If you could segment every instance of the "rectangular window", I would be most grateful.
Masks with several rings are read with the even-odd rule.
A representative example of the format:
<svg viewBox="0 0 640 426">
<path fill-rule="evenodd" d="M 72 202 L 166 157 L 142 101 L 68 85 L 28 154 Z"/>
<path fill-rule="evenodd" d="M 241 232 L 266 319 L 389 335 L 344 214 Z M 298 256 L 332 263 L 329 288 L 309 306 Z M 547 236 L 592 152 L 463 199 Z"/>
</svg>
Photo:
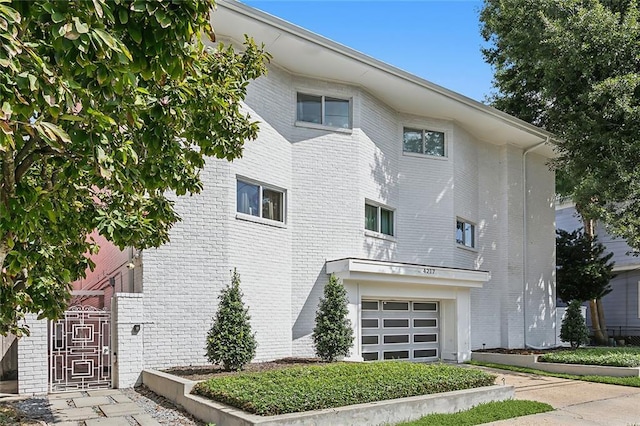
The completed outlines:
<svg viewBox="0 0 640 426">
<path fill-rule="evenodd" d="M 376 335 L 372 335 L 374 336 L 362 336 L 362 344 L 365 345 L 373 345 L 378 344 L 378 336 Z"/>
<path fill-rule="evenodd" d="M 472 248 L 475 248 L 475 225 L 471 223 L 458 219 L 456 223 L 456 242 L 461 245 Z"/>
<path fill-rule="evenodd" d="M 445 141 L 444 132 L 433 131 L 429 130 L 410 128 L 404 128 L 403 133 L 403 151 L 406 152 L 433 156 L 444 157 L 446 156 L 445 147 Z"/>
<path fill-rule="evenodd" d="M 426 358 L 437 357 L 437 349 L 428 349 L 424 350 L 414 350 L 414 358 Z"/>
<path fill-rule="evenodd" d="M 437 302 L 413 302 L 413 310 L 416 311 L 429 311 L 436 312 L 437 310 Z"/>
<path fill-rule="evenodd" d="M 239 179 L 237 181 L 237 212 L 280 222 L 284 222 L 284 192 L 271 188 L 264 187 L 260 184 L 247 182 Z"/>
<path fill-rule="evenodd" d="M 409 320 L 407 319 L 384 319 L 383 322 L 383 327 L 386 328 L 408 328 L 409 326 Z"/>
<path fill-rule="evenodd" d="M 414 319 L 413 322 L 413 327 L 416 328 L 426 328 L 437 327 L 437 319 Z"/>
<path fill-rule="evenodd" d="M 409 342 L 409 335 L 385 335 L 383 339 L 385 345 L 386 344 L 390 344 L 407 343 Z"/>
<path fill-rule="evenodd" d="M 383 310 L 386 311 L 408 311 L 409 309 L 409 303 L 407 302 L 398 302 L 386 301 L 384 302 L 383 303 Z"/>
<path fill-rule="evenodd" d="M 365 361 L 373 361 L 378 360 L 378 353 L 376 352 L 363 352 L 362 354 L 364 362 Z"/>
<path fill-rule="evenodd" d="M 391 236 L 394 236 L 394 211 L 384 207 L 368 203 L 365 203 L 365 229 Z"/>
<path fill-rule="evenodd" d="M 382 354 L 385 360 L 401 359 L 408 359 L 409 357 L 409 351 L 386 351 Z"/>
<path fill-rule="evenodd" d="M 378 302 L 376 301 L 362 301 L 362 310 L 377 311 L 378 309 Z"/>
<path fill-rule="evenodd" d="M 378 323 L 378 319 L 362 319 L 361 322 L 361 327 L 364 328 L 377 328 L 379 327 Z"/>
<path fill-rule="evenodd" d="M 341 99 L 332 97 L 297 93 L 297 121 L 324 125 L 332 127 L 349 129 L 351 126 L 350 101 L 347 99 Z"/>
<path fill-rule="evenodd" d="M 413 339 L 414 343 L 422 343 L 433 342 L 437 342 L 437 335 L 435 334 L 414 334 Z"/>
</svg>

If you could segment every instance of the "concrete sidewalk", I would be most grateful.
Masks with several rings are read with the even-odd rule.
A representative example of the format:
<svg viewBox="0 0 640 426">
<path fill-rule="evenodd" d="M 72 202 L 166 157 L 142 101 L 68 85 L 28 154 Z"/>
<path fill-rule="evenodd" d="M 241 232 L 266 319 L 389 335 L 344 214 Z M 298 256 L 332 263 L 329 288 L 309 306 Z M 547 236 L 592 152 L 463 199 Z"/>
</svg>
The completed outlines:
<svg viewBox="0 0 640 426">
<path fill-rule="evenodd" d="M 48 395 L 49 404 L 54 420 L 53 424 L 64 426 L 77 426 L 81 425 L 90 426 L 98 425 L 107 426 L 118 426 L 136 424 L 143 426 L 155 426 L 160 424 L 129 398 L 116 388 L 107 390 L 94 390 L 53 394 Z"/>
<path fill-rule="evenodd" d="M 515 386 L 516 399 L 538 401 L 548 403 L 556 409 L 552 412 L 528 416 L 491 423 L 493 425 L 605 425 L 609 426 L 618 425 L 640 425 L 640 388 L 595 383 L 528 374 L 502 371 L 504 370 L 483 369 L 498 375 L 496 383 L 510 385 Z"/>
</svg>

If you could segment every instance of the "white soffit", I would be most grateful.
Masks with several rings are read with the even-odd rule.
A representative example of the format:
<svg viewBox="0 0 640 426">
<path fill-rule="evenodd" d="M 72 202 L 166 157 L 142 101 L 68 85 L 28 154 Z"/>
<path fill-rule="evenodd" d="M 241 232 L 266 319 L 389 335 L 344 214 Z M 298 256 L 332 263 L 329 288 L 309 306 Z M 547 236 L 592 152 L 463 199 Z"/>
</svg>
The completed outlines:
<svg viewBox="0 0 640 426">
<path fill-rule="evenodd" d="M 509 144 L 526 149 L 552 137 L 550 133 L 498 110 L 387 64 L 278 18 L 233 0 L 219 0 L 217 9 L 211 14 L 211 21 L 218 39 L 229 39 L 236 43 L 243 42 L 245 33 L 249 35 L 258 43 L 264 43 L 266 49 L 273 57 L 272 62 L 294 74 L 308 77 L 340 82 L 362 87 L 397 111 L 415 115 L 453 121 L 480 140 L 499 145 Z M 550 157 L 556 156 L 551 146 L 537 148 L 536 153 Z"/>
<path fill-rule="evenodd" d="M 485 271 L 479 271 L 412 264 L 381 261 L 366 259 L 346 258 L 326 262 L 326 274 L 333 274 L 344 280 L 355 280 L 379 282 L 433 285 L 453 287 L 481 288 L 490 278 L 490 273 Z"/>
</svg>

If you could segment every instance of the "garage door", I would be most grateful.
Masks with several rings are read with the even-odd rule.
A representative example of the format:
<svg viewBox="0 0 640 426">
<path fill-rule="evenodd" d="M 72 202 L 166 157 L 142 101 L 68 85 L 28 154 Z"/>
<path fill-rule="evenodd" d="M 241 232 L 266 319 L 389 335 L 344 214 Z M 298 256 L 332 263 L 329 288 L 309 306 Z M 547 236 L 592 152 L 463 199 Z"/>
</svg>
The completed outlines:
<svg viewBox="0 0 640 426">
<path fill-rule="evenodd" d="M 365 361 L 400 359 L 418 361 L 432 361 L 439 358 L 439 304 L 435 301 L 407 301 L 375 300 L 362 300 L 361 309 L 361 345 L 362 355 Z"/>
</svg>

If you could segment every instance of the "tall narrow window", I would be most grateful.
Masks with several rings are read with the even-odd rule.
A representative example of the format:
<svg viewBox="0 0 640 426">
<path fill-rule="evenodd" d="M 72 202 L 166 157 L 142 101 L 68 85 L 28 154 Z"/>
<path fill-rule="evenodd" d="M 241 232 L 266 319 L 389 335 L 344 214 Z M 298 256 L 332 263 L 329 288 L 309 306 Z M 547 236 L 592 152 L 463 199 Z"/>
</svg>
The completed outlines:
<svg viewBox="0 0 640 426">
<path fill-rule="evenodd" d="M 471 223 L 458 219 L 456 223 L 456 242 L 461 245 L 472 248 L 476 247 L 475 246 L 475 226 Z"/>
<path fill-rule="evenodd" d="M 391 236 L 394 236 L 394 211 L 384 207 L 368 203 L 365 203 L 365 229 Z"/>
<path fill-rule="evenodd" d="M 265 187 L 262 185 L 237 179 L 237 212 L 280 222 L 284 222 L 284 192 L 273 188 Z"/>
<path fill-rule="evenodd" d="M 338 128 L 351 128 L 350 100 L 344 99 L 318 95 L 313 95 L 297 93 L 297 121 L 318 124 Z"/>
<path fill-rule="evenodd" d="M 445 140 L 443 132 L 429 130 L 408 128 L 404 128 L 403 135 L 403 151 L 405 152 L 421 154 L 432 156 L 446 157 L 445 146 Z"/>
</svg>

